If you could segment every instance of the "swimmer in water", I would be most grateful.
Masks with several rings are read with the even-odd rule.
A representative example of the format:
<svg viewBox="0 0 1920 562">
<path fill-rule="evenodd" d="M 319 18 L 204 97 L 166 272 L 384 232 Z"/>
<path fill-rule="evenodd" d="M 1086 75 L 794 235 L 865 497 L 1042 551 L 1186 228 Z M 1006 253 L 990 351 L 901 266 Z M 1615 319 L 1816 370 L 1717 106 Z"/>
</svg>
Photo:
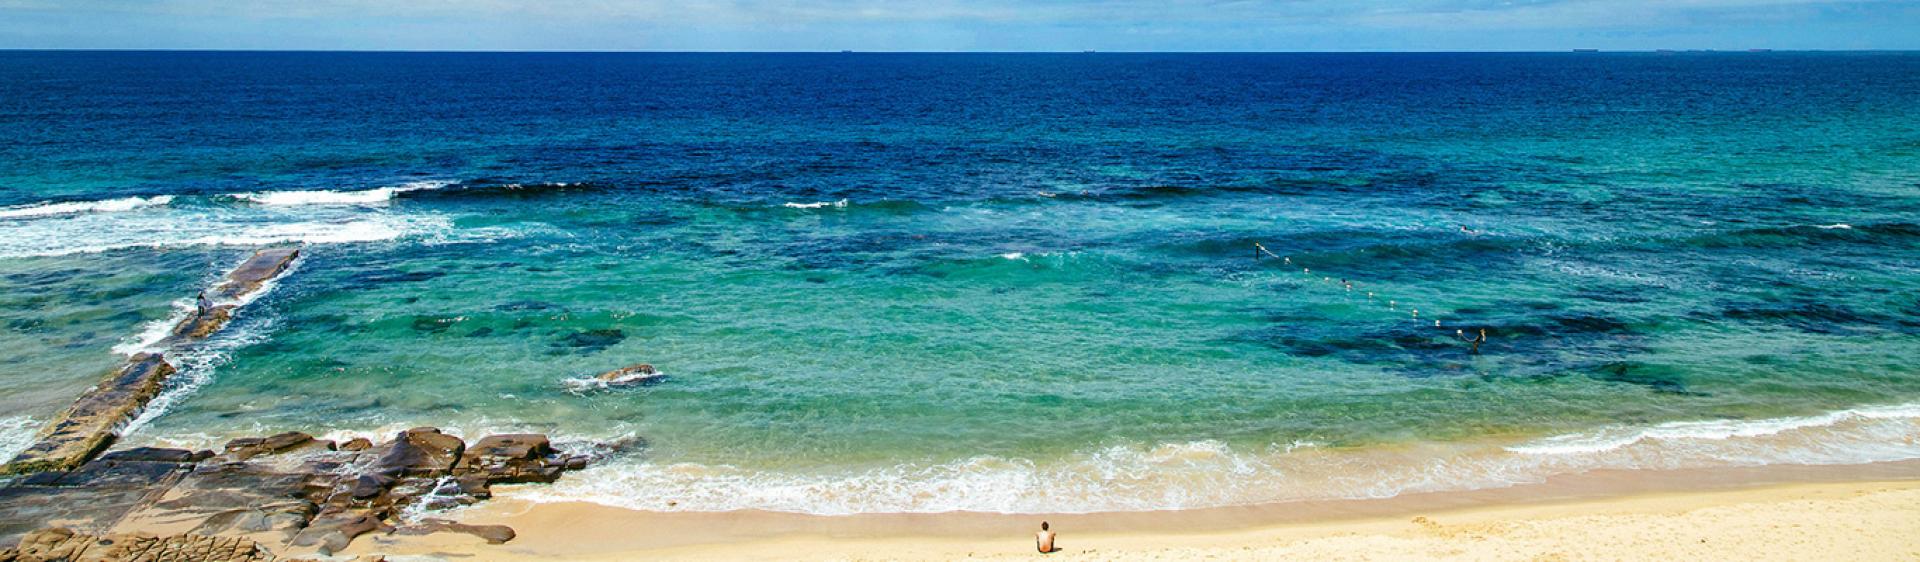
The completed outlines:
<svg viewBox="0 0 1920 562">
<path fill-rule="evenodd" d="M 1480 345 L 1486 341 L 1487 337 L 1486 330 L 1483 328 L 1478 330 L 1477 337 L 1469 337 L 1465 335 L 1463 330 L 1456 330 L 1456 337 L 1470 344 L 1470 353 L 1475 355 L 1479 354 Z"/>
</svg>

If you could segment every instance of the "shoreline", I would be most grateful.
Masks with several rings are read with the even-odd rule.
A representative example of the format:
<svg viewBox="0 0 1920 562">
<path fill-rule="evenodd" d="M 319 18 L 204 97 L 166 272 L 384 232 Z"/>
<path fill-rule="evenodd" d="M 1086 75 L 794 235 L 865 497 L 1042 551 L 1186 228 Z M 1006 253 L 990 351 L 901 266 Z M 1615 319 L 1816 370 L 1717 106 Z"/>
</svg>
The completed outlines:
<svg viewBox="0 0 1920 562">
<path fill-rule="evenodd" d="M 1382 499 L 1310 501 L 1177 511 L 1040 514 L 983 513 L 815 515 L 753 511 L 682 513 L 640 511 L 581 502 L 541 503 L 524 499 L 538 488 L 517 487 L 453 517 L 463 523 L 509 525 L 520 534 L 503 546 L 455 535 L 369 536 L 341 554 L 378 554 L 486 560 L 757 559 L 931 559 L 1035 557 L 1030 536 L 1041 519 L 1053 522 L 1064 550 L 1050 558 L 1126 559 L 1251 558 L 1287 557 L 1298 559 L 1427 557 L 1452 553 L 1495 559 L 1530 559 L 1547 555 L 1641 559 L 1701 557 L 1794 559 L 1795 553 L 1852 552 L 1856 560 L 1920 556 L 1920 478 L 1920 460 L 1837 466 L 1782 465 L 1662 471 L 1596 471 L 1503 488 L 1414 494 Z M 1621 535 L 1684 535 L 1708 542 L 1619 543 Z M 1692 550 L 1719 537 L 1737 537 L 1734 549 Z"/>
</svg>

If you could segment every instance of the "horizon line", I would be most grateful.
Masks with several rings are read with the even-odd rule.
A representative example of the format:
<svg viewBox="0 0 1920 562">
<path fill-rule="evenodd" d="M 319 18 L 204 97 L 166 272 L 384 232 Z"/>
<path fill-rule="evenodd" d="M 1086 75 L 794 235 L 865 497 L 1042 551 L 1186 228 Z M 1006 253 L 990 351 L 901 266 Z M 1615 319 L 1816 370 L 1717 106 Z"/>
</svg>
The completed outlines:
<svg viewBox="0 0 1920 562">
<path fill-rule="evenodd" d="M 1192 50 L 1134 51 L 1089 49 L 1081 50 L 937 50 L 924 51 L 902 50 L 675 50 L 611 49 L 607 50 L 491 49 L 238 49 L 216 48 L 68 48 L 0 47 L 0 52 L 188 52 L 211 53 L 338 53 L 555 54 L 1545 54 L 1668 53 L 1738 53 L 1745 54 L 1778 53 L 1915 53 L 1920 49 L 1785 49 L 1762 47 L 1619 49 L 1576 47 L 1554 50 L 1526 49 L 1500 50 L 1273 50 L 1227 51 Z"/>
</svg>

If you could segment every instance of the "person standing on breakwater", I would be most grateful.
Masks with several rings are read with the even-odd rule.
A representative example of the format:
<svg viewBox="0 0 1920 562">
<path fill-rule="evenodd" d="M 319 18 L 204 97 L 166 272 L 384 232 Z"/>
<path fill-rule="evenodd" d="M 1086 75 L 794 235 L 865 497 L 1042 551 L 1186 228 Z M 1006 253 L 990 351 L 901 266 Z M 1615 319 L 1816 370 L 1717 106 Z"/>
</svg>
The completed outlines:
<svg viewBox="0 0 1920 562">
<path fill-rule="evenodd" d="M 1044 520 L 1040 526 L 1040 531 L 1036 533 L 1036 545 L 1039 552 L 1044 554 L 1053 552 L 1056 550 L 1054 545 L 1056 534 L 1049 530 L 1049 524 Z"/>
<path fill-rule="evenodd" d="M 203 315 L 209 312 L 213 307 L 212 303 L 207 297 L 203 290 L 196 295 L 196 314 Z"/>
</svg>

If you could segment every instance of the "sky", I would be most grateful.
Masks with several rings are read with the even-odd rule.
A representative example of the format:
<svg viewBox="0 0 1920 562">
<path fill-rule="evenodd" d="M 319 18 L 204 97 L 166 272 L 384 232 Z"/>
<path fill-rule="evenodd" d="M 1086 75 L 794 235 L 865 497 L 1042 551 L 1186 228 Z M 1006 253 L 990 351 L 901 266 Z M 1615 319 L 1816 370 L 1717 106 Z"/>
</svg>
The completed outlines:
<svg viewBox="0 0 1920 562">
<path fill-rule="evenodd" d="M 875 0 L 732 0 L 709 2 L 573 0 L 0 0 L 0 48 L 68 49 L 423 50 L 750 51 L 1560 51 L 1577 48 L 1620 50 L 1683 49 L 1920 49 L 1920 0 L 1016 0 L 883 2 Z"/>
</svg>

